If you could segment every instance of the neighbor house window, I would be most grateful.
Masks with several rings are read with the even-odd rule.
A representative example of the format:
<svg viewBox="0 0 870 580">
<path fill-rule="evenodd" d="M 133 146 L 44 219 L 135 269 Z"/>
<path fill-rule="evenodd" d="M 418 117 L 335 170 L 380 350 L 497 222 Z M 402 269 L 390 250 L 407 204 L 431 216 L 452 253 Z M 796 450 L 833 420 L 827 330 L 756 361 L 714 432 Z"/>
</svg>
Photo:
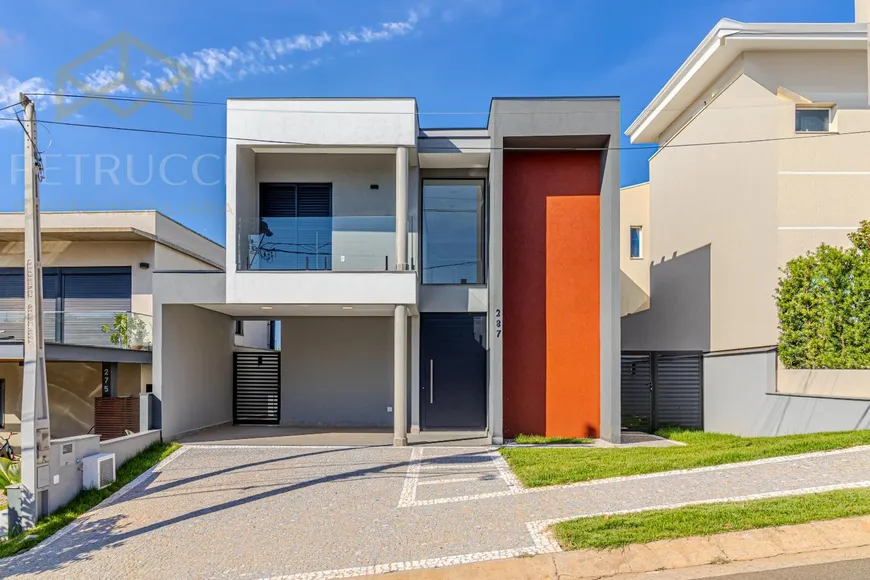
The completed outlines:
<svg viewBox="0 0 870 580">
<path fill-rule="evenodd" d="M 422 282 L 428 284 L 481 284 L 485 282 L 485 227 L 484 180 L 461 180 L 432 179 L 423 181 L 422 204 Z"/>
<path fill-rule="evenodd" d="M 795 132 L 828 132 L 830 128 L 832 110 L 829 108 L 796 108 L 795 115 Z"/>
<path fill-rule="evenodd" d="M 234 322 L 235 326 L 235 335 L 240 336 L 244 336 L 244 322 L 239 320 L 238 320 Z"/>
<path fill-rule="evenodd" d="M 630 258 L 634 259 L 638 259 L 642 258 L 642 226 L 630 226 Z"/>
</svg>

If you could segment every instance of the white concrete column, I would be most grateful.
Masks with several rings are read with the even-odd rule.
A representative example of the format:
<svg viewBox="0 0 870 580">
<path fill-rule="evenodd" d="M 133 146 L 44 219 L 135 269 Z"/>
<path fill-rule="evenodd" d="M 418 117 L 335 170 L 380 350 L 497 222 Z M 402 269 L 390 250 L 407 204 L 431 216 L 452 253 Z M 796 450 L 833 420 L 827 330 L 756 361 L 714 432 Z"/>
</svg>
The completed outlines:
<svg viewBox="0 0 870 580">
<path fill-rule="evenodd" d="M 395 307 L 394 322 L 394 403 L 393 407 L 394 421 L 394 446 L 401 447 L 407 445 L 407 387 L 408 383 L 407 366 L 408 344 L 407 345 L 408 331 L 407 308 L 401 304 Z"/>
<path fill-rule="evenodd" d="M 398 147 L 396 153 L 396 262 L 397 270 L 403 271 L 408 269 L 408 198 L 409 170 L 408 151 L 407 147 Z"/>
</svg>

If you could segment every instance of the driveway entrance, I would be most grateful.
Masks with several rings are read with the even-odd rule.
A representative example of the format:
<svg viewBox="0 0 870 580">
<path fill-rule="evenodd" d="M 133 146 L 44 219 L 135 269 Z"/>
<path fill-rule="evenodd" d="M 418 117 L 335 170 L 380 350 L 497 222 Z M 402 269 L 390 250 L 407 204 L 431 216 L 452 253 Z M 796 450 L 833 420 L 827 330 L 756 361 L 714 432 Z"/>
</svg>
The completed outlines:
<svg viewBox="0 0 870 580">
<path fill-rule="evenodd" d="M 496 559 L 557 550 L 542 530 L 555 519 L 742 498 L 754 494 L 779 496 L 821 489 L 866 486 L 870 450 L 863 448 L 749 463 L 549 488 L 520 488 L 496 450 L 486 447 L 281 447 L 186 445 L 158 467 L 30 552 L 0 562 L 0 577 L 77 580 L 160 578 L 317 580 Z"/>
</svg>

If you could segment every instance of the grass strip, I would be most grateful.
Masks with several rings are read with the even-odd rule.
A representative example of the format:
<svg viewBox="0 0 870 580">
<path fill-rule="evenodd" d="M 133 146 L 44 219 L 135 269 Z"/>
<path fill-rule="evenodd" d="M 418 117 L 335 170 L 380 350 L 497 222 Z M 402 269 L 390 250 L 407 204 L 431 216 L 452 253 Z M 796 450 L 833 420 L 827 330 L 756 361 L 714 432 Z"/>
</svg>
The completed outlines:
<svg viewBox="0 0 870 580">
<path fill-rule="evenodd" d="M 819 451 L 826 451 L 870 444 L 870 430 L 771 437 L 744 437 L 686 430 L 662 430 L 656 434 L 687 444 L 683 446 L 616 448 L 502 448 L 501 453 L 522 483 L 528 487 L 536 487 L 572 483 L 618 476 L 628 476 L 733 463 Z"/>
<path fill-rule="evenodd" d="M 0 558 L 11 556 L 32 548 L 64 527 L 86 512 L 94 507 L 153 466 L 163 460 L 180 447 L 178 443 L 156 442 L 130 459 L 116 471 L 116 481 L 104 489 L 84 490 L 66 505 L 55 512 L 39 520 L 34 528 L 0 542 Z"/>
<path fill-rule="evenodd" d="M 592 443 L 592 439 L 584 438 L 556 437 L 547 437 L 539 435 L 532 435 L 520 434 L 515 437 L 514 442 L 518 444 L 553 445 L 551 444 L 588 444 Z"/>
<path fill-rule="evenodd" d="M 702 505 L 621 515 L 575 519 L 553 525 L 553 534 L 565 550 L 588 549 L 609 549 L 661 540 L 708 535 L 778 526 L 790 525 L 870 514 L 870 489 L 832 491 L 823 493 L 731 503 Z"/>
</svg>

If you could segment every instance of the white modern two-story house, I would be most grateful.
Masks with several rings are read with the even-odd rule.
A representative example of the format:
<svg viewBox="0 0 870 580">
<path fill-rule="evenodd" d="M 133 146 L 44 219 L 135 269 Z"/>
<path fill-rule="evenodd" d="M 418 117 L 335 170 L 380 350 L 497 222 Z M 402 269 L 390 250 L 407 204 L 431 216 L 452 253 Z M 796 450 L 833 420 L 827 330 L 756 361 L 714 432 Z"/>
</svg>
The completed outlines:
<svg viewBox="0 0 870 580">
<path fill-rule="evenodd" d="M 609 144 L 619 142 L 619 100 L 609 98 L 494 99 L 486 128 L 421 130 L 414 98 L 384 99 L 231 99 L 227 107 L 227 272 L 167 272 L 155 274 L 154 393 L 160 401 L 163 436 L 175 437 L 207 427 L 241 424 L 384 429 L 398 446 L 422 431 L 444 430 L 474 434 L 497 442 L 521 432 L 616 439 L 619 435 L 619 157 Z M 280 320 L 280 353 L 234 353 L 226 320 Z"/>
</svg>

